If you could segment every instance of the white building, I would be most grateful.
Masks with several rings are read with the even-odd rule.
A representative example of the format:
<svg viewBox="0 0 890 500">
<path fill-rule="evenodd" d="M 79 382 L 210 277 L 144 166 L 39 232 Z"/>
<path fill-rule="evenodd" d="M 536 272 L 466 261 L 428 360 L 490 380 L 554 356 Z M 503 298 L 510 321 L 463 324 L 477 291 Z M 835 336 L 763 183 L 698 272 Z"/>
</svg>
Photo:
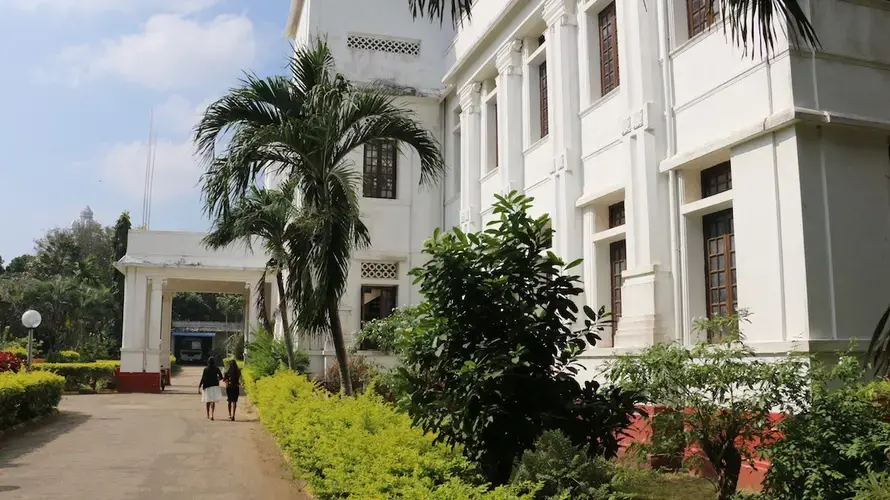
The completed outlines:
<svg viewBox="0 0 890 500">
<path fill-rule="evenodd" d="M 593 357 L 610 356 L 616 349 L 672 340 L 695 341 L 692 318 L 743 307 L 753 313 L 743 332 L 754 348 L 765 354 L 797 349 L 816 350 L 845 347 L 847 337 L 867 338 L 890 297 L 890 97 L 890 8 L 876 0 L 809 0 L 806 11 L 823 45 L 817 52 L 792 49 L 780 38 L 770 59 L 747 56 L 725 36 L 721 22 L 703 14 L 704 0 L 602 0 L 476 1 L 472 18 L 455 31 L 424 20 L 413 21 L 404 0 L 296 0 L 291 17 L 298 43 L 326 34 L 340 71 L 355 82 L 386 80 L 412 96 L 403 98 L 441 141 L 451 170 L 438 190 L 417 190 L 417 160 L 410 151 L 392 161 L 395 190 L 375 191 L 366 184 L 363 203 L 374 249 L 357 254 L 342 312 L 344 328 L 354 332 L 364 320 L 421 298 L 405 273 L 419 262 L 423 240 L 437 227 L 478 230 L 489 220 L 493 195 L 516 189 L 535 197 L 535 211 L 551 214 L 556 233 L 555 252 L 567 260 L 584 257 L 585 302 L 592 306 L 604 305 L 621 317 L 613 337 L 607 336 Z M 356 152 L 355 163 L 373 176 L 377 164 L 389 151 Z"/>
</svg>

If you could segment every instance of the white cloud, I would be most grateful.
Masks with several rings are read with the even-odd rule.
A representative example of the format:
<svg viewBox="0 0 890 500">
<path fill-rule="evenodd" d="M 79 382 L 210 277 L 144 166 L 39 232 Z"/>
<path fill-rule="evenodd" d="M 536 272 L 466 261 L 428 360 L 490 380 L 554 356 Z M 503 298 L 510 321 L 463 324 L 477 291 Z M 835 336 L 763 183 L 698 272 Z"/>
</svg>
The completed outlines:
<svg viewBox="0 0 890 500">
<path fill-rule="evenodd" d="M 157 203 L 190 195 L 199 196 L 198 180 L 202 171 L 198 159 L 193 156 L 194 149 L 190 141 L 179 143 L 166 140 L 159 140 L 156 145 L 155 156 L 155 166 L 152 199 Z M 145 171 L 147 160 L 147 144 L 144 140 L 126 144 L 116 144 L 104 152 L 97 165 L 103 181 L 118 189 L 125 195 L 132 199 L 142 199 L 144 191 Z"/>
<path fill-rule="evenodd" d="M 187 13 L 201 11 L 217 3 L 220 0 L 13 0 L 3 3 L 16 9 L 31 12 L 48 11 L 56 15 L 85 14 L 99 14 L 111 12 L 132 12 L 141 11 Z"/>
<path fill-rule="evenodd" d="M 76 85 L 84 81 L 100 78 L 113 77 L 156 90 L 226 85 L 244 69 L 249 68 L 255 58 L 257 45 L 252 22 L 246 16 L 220 15 L 207 22 L 194 21 L 175 14 L 158 14 L 149 18 L 142 32 L 104 41 L 100 44 L 72 46 L 62 49 L 58 57 L 58 65 L 51 71 L 41 71 L 42 80 L 49 74 L 55 75 L 54 79 L 62 78 L 68 83 Z"/>
<path fill-rule="evenodd" d="M 169 97 L 154 109 L 155 123 L 161 135 L 180 134 L 190 134 L 199 121 L 204 111 L 213 100 L 207 99 L 196 104 L 195 102 L 177 94 Z"/>
</svg>

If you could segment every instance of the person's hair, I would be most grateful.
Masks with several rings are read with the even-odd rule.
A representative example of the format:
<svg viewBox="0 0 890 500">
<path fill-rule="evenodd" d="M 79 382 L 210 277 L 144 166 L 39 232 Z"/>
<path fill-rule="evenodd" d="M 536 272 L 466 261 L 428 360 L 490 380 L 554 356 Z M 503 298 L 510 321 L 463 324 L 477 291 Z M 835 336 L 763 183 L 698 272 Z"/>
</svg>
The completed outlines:
<svg viewBox="0 0 890 500">
<path fill-rule="evenodd" d="M 240 370 L 235 359 L 231 359 L 228 364 L 225 375 L 225 378 L 229 380 L 229 383 L 235 382 L 237 383 L 240 379 Z"/>
<path fill-rule="evenodd" d="M 213 357 L 209 357 L 207 361 L 207 366 L 210 367 L 214 367 L 215 365 L 215 361 Z"/>
</svg>

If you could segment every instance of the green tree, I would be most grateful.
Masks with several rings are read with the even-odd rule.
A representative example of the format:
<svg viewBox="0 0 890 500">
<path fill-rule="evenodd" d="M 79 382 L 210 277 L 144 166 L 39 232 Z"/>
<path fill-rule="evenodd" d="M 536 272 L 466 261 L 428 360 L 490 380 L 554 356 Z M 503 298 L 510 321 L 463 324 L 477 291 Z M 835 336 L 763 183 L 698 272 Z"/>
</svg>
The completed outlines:
<svg viewBox="0 0 890 500">
<path fill-rule="evenodd" d="M 26 254 L 13 258 L 6 267 L 5 271 L 10 274 L 17 273 L 24 273 L 29 271 L 35 257 L 29 254 Z"/>
<path fill-rule="evenodd" d="M 0 275 L 4 274 L 5 270 L 4 265 L 3 267 L 4 261 L 1 255 L 0 257 Z"/>
<path fill-rule="evenodd" d="M 353 250 L 369 245 L 369 233 L 360 216 L 358 187 L 362 179 L 348 157 L 356 149 L 383 141 L 392 141 L 399 147 L 412 147 L 420 160 L 420 179 L 422 184 L 438 180 L 444 172 L 445 166 L 435 138 L 421 127 L 411 112 L 395 103 L 395 98 L 381 87 L 355 87 L 334 71 L 334 59 L 325 40 L 318 40 L 312 44 L 297 48 L 290 64 L 291 75 L 261 79 L 253 75 L 246 76 L 241 85 L 208 107 L 194 134 L 197 150 L 208 162 L 202 180 L 206 211 L 213 220 L 225 219 L 239 200 L 247 196 L 260 175 L 273 172 L 294 185 L 298 209 L 289 231 L 287 273 L 287 299 L 295 306 L 297 327 L 309 333 L 330 332 L 342 374 L 343 393 L 353 394 L 348 371 L 348 355 L 339 314 L 339 303 L 346 285 Z M 225 134 L 229 143 L 219 152 L 216 147 Z"/>
<path fill-rule="evenodd" d="M 514 192 L 506 197 L 498 196 L 492 212 L 497 218 L 485 232 L 466 234 L 457 229 L 441 235 L 437 230 L 423 248 L 429 259 L 423 267 L 412 270 L 426 299 L 426 308 L 410 337 L 413 345 L 405 350 L 399 372 L 412 386 L 408 410 L 415 421 L 451 445 L 460 445 L 467 457 L 479 464 L 488 480 L 499 486 L 509 479 L 513 464 L 544 430 L 560 429 L 577 446 L 584 446 L 591 455 L 614 457 L 619 450 L 617 434 L 629 425 L 636 412 L 636 394 L 589 381 L 582 385 L 575 378 L 581 368 L 577 356 L 597 341 L 605 323 L 603 313 L 596 314 L 585 305 L 583 322 L 576 301 L 581 291 L 579 277 L 568 272 L 581 262 L 565 263 L 550 251 L 553 233 L 548 215 L 534 218 L 528 215 L 532 199 Z"/>
<path fill-rule="evenodd" d="M 113 296 L 115 308 L 114 313 L 114 319 L 112 329 L 113 335 L 119 348 L 122 342 L 123 316 L 123 311 L 125 284 L 125 274 L 117 272 L 114 276 L 111 286 L 111 292 Z M 127 254 L 128 235 L 132 225 L 129 212 L 125 210 L 117 220 L 113 229 L 112 241 L 113 261 L 117 262 Z"/>
<path fill-rule="evenodd" d="M 799 40 L 805 44 L 814 47 L 820 45 L 814 29 L 803 10 L 799 0 L 709 0 L 709 7 L 712 12 L 721 13 L 726 20 L 725 30 L 728 26 L 732 42 L 747 50 L 752 47 L 759 47 L 760 53 L 773 51 L 777 36 L 777 24 L 782 32 L 788 32 L 792 40 Z M 455 26 L 463 23 L 464 17 L 470 23 L 474 0 L 408 0 L 410 10 L 415 18 L 424 17 L 442 22 L 448 14 Z"/>
<path fill-rule="evenodd" d="M 289 221 L 294 217 L 293 189 L 287 183 L 283 189 L 260 189 L 253 185 L 245 196 L 237 200 L 231 210 L 214 220 L 211 230 L 204 239 L 205 245 L 215 249 L 228 246 L 239 241 L 251 249 L 254 238 L 260 238 L 265 252 L 270 257 L 257 287 L 263 289 L 267 274 L 274 274 L 279 293 L 278 314 L 282 322 L 287 355 L 287 363 L 289 368 L 294 368 L 294 351 L 293 334 L 288 315 L 287 296 L 283 272 L 283 267 L 288 260 L 287 251 Z"/>
</svg>

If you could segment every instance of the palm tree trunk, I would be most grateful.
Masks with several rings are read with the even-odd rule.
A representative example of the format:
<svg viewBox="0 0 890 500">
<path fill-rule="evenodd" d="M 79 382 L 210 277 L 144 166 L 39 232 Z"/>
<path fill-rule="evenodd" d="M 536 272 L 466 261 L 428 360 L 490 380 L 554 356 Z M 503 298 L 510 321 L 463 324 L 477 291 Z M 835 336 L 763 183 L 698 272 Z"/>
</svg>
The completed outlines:
<svg viewBox="0 0 890 500">
<path fill-rule="evenodd" d="M 283 333 L 287 354 L 288 367 L 293 370 L 294 366 L 294 345 L 287 312 L 287 307 L 284 282 L 282 274 L 280 271 L 276 273 L 276 279 L 279 295 L 279 303 L 278 305 L 283 327 Z"/>
<path fill-rule="evenodd" d="M 331 328 L 331 333 L 337 359 L 340 376 L 341 391 L 347 396 L 353 396 L 353 387 L 349 372 L 348 359 L 346 347 L 339 315 L 338 304 L 333 300 L 329 305 L 328 310 Z"/>
</svg>

